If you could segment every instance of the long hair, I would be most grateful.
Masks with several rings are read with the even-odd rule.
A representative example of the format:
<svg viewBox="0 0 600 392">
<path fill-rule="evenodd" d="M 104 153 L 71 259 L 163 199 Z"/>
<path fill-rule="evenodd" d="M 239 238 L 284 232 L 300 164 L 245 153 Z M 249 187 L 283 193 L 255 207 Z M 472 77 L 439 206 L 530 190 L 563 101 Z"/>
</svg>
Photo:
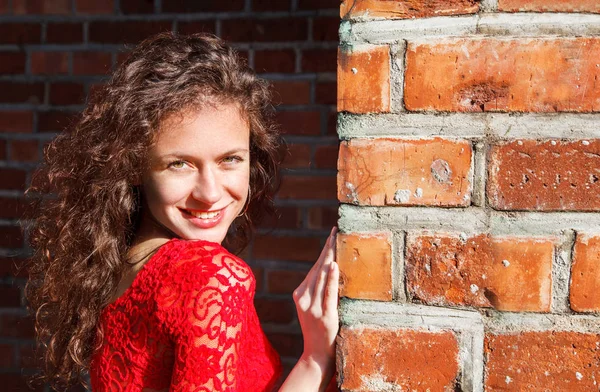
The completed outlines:
<svg viewBox="0 0 600 392">
<path fill-rule="evenodd" d="M 147 153 L 163 120 L 169 115 L 187 110 L 200 109 L 207 104 L 236 103 L 250 125 L 250 197 L 246 214 L 236 220 L 224 243 L 233 251 L 241 250 L 249 241 L 254 226 L 264 213 L 273 211 L 273 195 L 277 189 L 280 137 L 274 126 L 269 85 L 254 74 L 232 49 L 215 36 L 207 35 L 180 36 L 170 33 L 164 33 L 147 39 L 138 45 L 105 86 L 90 98 L 87 106 L 76 123 L 55 138 L 45 151 L 43 164 L 36 174 L 28 191 L 35 203 L 29 215 L 29 237 L 33 253 L 26 291 L 30 309 L 35 317 L 36 331 L 44 365 L 42 379 L 57 387 L 67 387 L 81 381 L 91 357 L 102 338 L 102 331 L 97 327 L 100 313 L 113 297 L 127 265 L 126 255 L 133 239 L 141 208 L 138 181 L 146 164 Z"/>
</svg>

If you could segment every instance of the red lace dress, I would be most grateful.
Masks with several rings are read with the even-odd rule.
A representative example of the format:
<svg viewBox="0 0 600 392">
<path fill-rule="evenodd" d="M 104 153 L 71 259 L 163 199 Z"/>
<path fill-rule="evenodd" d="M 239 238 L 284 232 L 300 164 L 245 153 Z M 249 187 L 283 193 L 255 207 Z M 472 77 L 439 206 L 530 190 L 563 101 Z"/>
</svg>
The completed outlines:
<svg viewBox="0 0 600 392">
<path fill-rule="evenodd" d="M 253 303 L 255 280 L 250 268 L 242 261 L 217 244 L 203 241 L 187 241 L 174 239 L 163 245 L 145 265 L 127 291 L 103 311 L 100 322 L 104 333 L 101 347 L 91 360 L 90 372 L 93 392 L 110 391 L 270 391 L 281 372 L 279 356 L 270 345 L 260 326 Z"/>
</svg>

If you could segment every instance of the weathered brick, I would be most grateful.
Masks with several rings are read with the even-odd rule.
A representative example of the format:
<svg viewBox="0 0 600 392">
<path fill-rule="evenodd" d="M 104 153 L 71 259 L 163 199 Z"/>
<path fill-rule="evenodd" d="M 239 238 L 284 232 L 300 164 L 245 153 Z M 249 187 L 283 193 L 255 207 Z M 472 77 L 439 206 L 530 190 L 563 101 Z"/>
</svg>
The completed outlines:
<svg viewBox="0 0 600 392">
<path fill-rule="evenodd" d="M 600 335 L 587 333 L 543 331 L 541 332 L 524 332 L 517 334 L 496 335 L 492 334 L 487 335 L 485 339 L 486 372 L 485 383 L 486 391 L 532 391 L 536 390 L 553 391 L 598 391 L 598 376 L 600 372 L 600 351 L 599 347 Z"/>
<path fill-rule="evenodd" d="M 479 9 L 478 0 L 440 0 L 426 1 L 404 0 L 391 1 L 387 0 L 342 0 L 340 7 L 340 17 L 343 19 L 348 19 L 364 17 L 394 19 L 401 19 L 431 17 L 447 15 L 456 15 L 476 13 Z"/>
<path fill-rule="evenodd" d="M 316 83 L 315 90 L 315 103 L 325 105 L 335 105 L 337 101 L 337 86 L 335 82 L 320 81 Z"/>
<path fill-rule="evenodd" d="M 51 83 L 50 86 L 49 103 L 52 105 L 83 105 L 85 98 L 85 92 L 84 87 L 81 83 L 60 82 L 55 83 Z"/>
<path fill-rule="evenodd" d="M 314 49 L 310 50 L 306 50 L 302 51 L 301 67 L 303 72 L 313 72 L 317 73 L 326 72 L 336 72 L 336 66 L 337 52 L 333 49 Z"/>
<path fill-rule="evenodd" d="M 23 162 L 37 162 L 40 157 L 39 154 L 39 146 L 37 140 L 11 140 L 10 145 L 10 158 L 12 161 Z"/>
<path fill-rule="evenodd" d="M 325 146 L 318 146 L 315 151 L 315 160 L 314 165 L 318 168 L 331 169 L 335 169 L 337 166 L 337 161 L 339 146 L 337 145 L 329 145 Z"/>
<path fill-rule="evenodd" d="M 112 64 L 111 54 L 107 52 L 75 52 L 73 55 L 73 74 L 78 75 L 101 75 L 106 74 L 110 71 Z"/>
<path fill-rule="evenodd" d="M 324 41 L 337 42 L 338 40 L 339 18 L 335 17 L 321 17 L 313 19 L 313 28 L 312 35 L 313 41 L 321 42 Z"/>
<path fill-rule="evenodd" d="M 549 312 L 551 302 L 551 274 L 555 238 L 541 239 L 517 237 L 491 237 L 487 234 L 470 237 L 440 233 L 436 235 L 424 233 L 423 235 L 410 235 L 407 240 L 406 261 L 406 279 L 408 291 L 413 298 L 430 305 L 454 305 L 484 307 L 492 307 L 500 310 L 519 311 Z"/>
<path fill-rule="evenodd" d="M 33 124 L 33 113 L 26 111 L 2 111 L 0 114 L 0 132 L 21 133 L 28 133 L 32 132 Z"/>
<path fill-rule="evenodd" d="M 338 198 L 341 202 L 363 205 L 423 205 L 466 206 L 470 204 L 471 192 L 470 172 L 472 153 L 471 144 L 467 141 L 451 141 L 439 138 L 417 140 L 383 139 L 355 139 L 341 143 L 338 161 Z"/>
<path fill-rule="evenodd" d="M 498 0 L 498 10 L 505 12 L 521 12 L 525 11 L 544 12 L 600 12 L 600 3 L 596 0 L 562 0 L 558 1 L 538 0 Z"/>
<path fill-rule="evenodd" d="M 298 176 L 288 175 L 283 177 L 281 188 L 278 194 L 279 199 L 310 199 L 331 200 L 335 200 L 336 190 L 336 182 L 334 176 Z"/>
<path fill-rule="evenodd" d="M 311 207 L 308 212 L 307 228 L 312 229 L 323 229 L 327 230 L 337 225 L 338 215 L 338 211 L 337 207 Z"/>
<path fill-rule="evenodd" d="M 489 179 L 487 191 L 490 204 L 494 208 L 502 210 L 571 210 L 600 211 L 600 174 L 597 170 L 600 166 L 600 138 L 590 140 L 517 140 L 499 144 L 493 146 L 490 153 Z"/>
<path fill-rule="evenodd" d="M 600 38 L 550 39 L 485 39 L 456 39 L 438 40 L 434 43 L 409 43 L 407 48 L 405 82 L 405 104 L 407 109 L 415 111 L 430 110 L 470 112 L 487 111 L 563 112 L 595 112 L 600 110 L 600 84 L 595 82 L 600 75 L 600 69 L 597 65 L 600 54 Z"/>
<path fill-rule="evenodd" d="M 71 13 L 70 0 L 54 0 L 50 1 L 46 0 L 13 0 L 13 13 L 18 15 L 27 14 L 67 14 Z"/>
<path fill-rule="evenodd" d="M 450 331 L 435 332 L 403 329 L 395 330 L 342 327 L 337 342 L 337 354 L 342 390 L 355 391 L 431 391 L 454 391 L 459 374 L 458 357 L 458 344 L 456 336 Z"/>
<path fill-rule="evenodd" d="M 4 140 L 0 139 L 0 160 L 5 160 L 7 156 L 7 144 L 6 140 Z"/>
<path fill-rule="evenodd" d="M 281 236 L 264 235 L 259 236 L 255 239 L 252 254 L 253 258 L 258 259 L 301 261 L 313 263 L 318 259 L 321 249 L 321 242 L 319 238 L 313 237 Z M 277 243 L 277 247 L 272 245 Z"/>
<path fill-rule="evenodd" d="M 578 233 L 573 251 L 573 260 L 571 274 L 570 301 L 571 308 L 575 311 L 580 312 L 600 312 L 600 236 Z"/>
<path fill-rule="evenodd" d="M 337 107 L 340 112 L 345 111 L 357 113 L 390 112 L 390 66 L 389 47 L 385 46 L 377 47 L 368 47 L 354 48 L 340 47 L 338 51 L 337 86 Z"/>
<path fill-rule="evenodd" d="M 68 71 L 68 53 L 64 52 L 43 52 L 37 51 L 31 53 L 30 57 L 31 61 L 31 73 L 36 74 L 66 74 Z"/>
<path fill-rule="evenodd" d="M 25 72 L 26 58 L 25 53 L 21 52 L 0 52 L 0 74 L 21 74 Z"/>
<path fill-rule="evenodd" d="M 340 270 L 340 296 L 345 297 L 363 299 L 368 299 L 388 301 L 392 300 L 392 238 L 391 233 L 340 233 L 337 237 L 337 260 Z"/>
</svg>

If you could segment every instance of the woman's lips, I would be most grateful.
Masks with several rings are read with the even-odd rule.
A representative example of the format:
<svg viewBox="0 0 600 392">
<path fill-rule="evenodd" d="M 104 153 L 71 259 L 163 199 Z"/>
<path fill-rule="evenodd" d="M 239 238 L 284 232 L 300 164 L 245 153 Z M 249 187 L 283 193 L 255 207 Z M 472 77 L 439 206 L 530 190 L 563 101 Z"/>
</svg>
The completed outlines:
<svg viewBox="0 0 600 392">
<path fill-rule="evenodd" d="M 226 208 L 215 211 L 196 211 L 181 209 L 186 219 L 196 226 L 200 228 L 207 229 L 217 226 L 221 221 L 224 217 Z"/>
</svg>

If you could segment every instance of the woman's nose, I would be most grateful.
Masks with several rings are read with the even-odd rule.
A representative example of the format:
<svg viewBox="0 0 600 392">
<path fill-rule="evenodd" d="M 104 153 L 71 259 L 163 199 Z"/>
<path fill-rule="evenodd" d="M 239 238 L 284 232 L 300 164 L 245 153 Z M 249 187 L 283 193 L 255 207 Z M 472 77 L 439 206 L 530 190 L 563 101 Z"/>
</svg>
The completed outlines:
<svg viewBox="0 0 600 392">
<path fill-rule="evenodd" d="M 197 180 L 192 193 L 193 198 L 205 204 L 212 205 L 219 201 L 222 195 L 222 189 L 220 185 L 220 177 L 209 168 L 205 168 L 198 173 Z"/>
</svg>

